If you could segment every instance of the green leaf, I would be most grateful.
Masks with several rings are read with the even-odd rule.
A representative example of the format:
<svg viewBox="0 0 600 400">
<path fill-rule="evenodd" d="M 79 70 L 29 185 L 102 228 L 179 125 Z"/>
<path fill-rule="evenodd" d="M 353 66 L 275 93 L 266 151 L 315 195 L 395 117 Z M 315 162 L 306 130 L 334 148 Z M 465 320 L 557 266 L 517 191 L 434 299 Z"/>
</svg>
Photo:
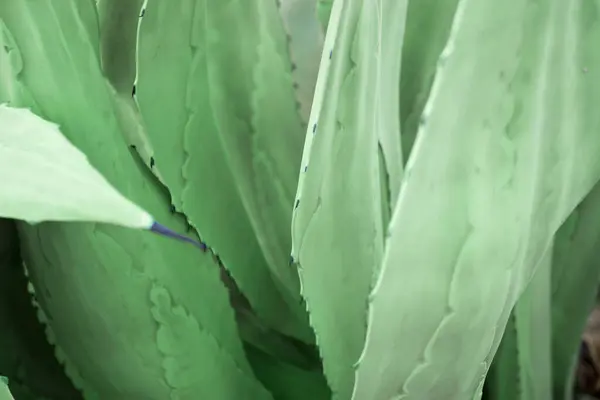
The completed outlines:
<svg viewBox="0 0 600 400">
<path fill-rule="evenodd" d="M 172 196 L 174 206 L 184 213 L 203 239 L 216 252 L 259 317 L 273 329 L 309 342 L 312 336 L 300 298 L 297 273 L 289 265 L 289 231 L 296 170 L 300 156 L 301 125 L 295 102 L 292 84 L 282 51 L 286 48 L 283 27 L 275 31 L 273 20 L 279 18 L 275 2 L 251 2 L 237 8 L 200 0 L 188 0 L 178 3 L 163 0 L 149 2 L 140 26 L 136 99 L 145 123 L 150 142 L 155 150 L 154 159 Z M 232 92 L 223 94 L 223 103 L 210 97 L 221 85 L 225 77 Z M 243 45 L 229 32 L 233 25 L 245 39 Z M 231 15 L 208 17 L 214 13 L 220 13 L 223 6 Z M 213 42 L 227 37 L 227 44 L 215 46 Z M 244 116 L 237 116 L 234 107 L 244 108 Z M 213 77 L 215 69 L 228 76 Z M 213 26 L 213 18 L 221 21 Z"/>
<path fill-rule="evenodd" d="M 119 93 L 131 95 L 136 73 L 136 49 L 138 21 L 144 0 L 97 0 L 100 33 L 101 53 L 101 59 L 103 70 L 107 78 Z"/>
<path fill-rule="evenodd" d="M 326 32 L 328 25 L 330 21 L 330 14 L 331 16 L 334 0 L 316 0 L 316 10 L 317 16 L 321 24 L 323 31 Z"/>
<path fill-rule="evenodd" d="M 480 397 L 484 379 L 514 304 L 537 270 L 537 265 L 562 223 L 600 177 L 600 115 L 591 105 L 600 102 L 600 55 L 590 44 L 600 39 L 600 22 L 587 7 L 595 7 L 597 2 L 540 2 L 533 6 L 529 1 L 487 2 L 460 1 L 449 40 L 439 60 L 436 77 L 406 169 L 405 177 L 392 219 L 381 274 L 371 296 L 369 326 L 364 351 L 358 366 L 354 398 L 363 400 L 384 398 L 409 399 L 439 398 L 460 400 Z"/>
<path fill-rule="evenodd" d="M 48 344 L 43 327 L 38 321 L 35 308 L 32 304 L 32 299 L 27 289 L 28 283 L 23 266 L 15 221 L 0 218 L 0 288 L 0 373 L 10 379 L 10 389 L 18 399 L 38 399 L 42 396 L 53 399 L 81 399 L 81 395 L 75 390 L 65 375 L 63 369 L 54 356 L 53 348 Z"/>
<path fill-rule="evenodd" d="M 33 226 L 19 224 L 24 256 L 41 310 L 46 315 L 53 342 L 57 344 L 57 357 L 65 362 L 67 373 L 90 399 L 99 398 L 234 398 L 271 399 L 270 395 L 256 379 L 245 356 L 226 289 L 220 280 L 220 270 L 210 254 L 203 254 L 196 249 L 146 232 L 99 224 L 44 223 Z M 93 1 L 67 0 L 60 3 L 17 0 L 0 3 L 0 17 L 10 32 L 15 44 L 11 52 L 18 52 L 23 66 L 11 79 L 27 89 L 30 96 L 11 96 L 11 104 L 29 106 L 28 99 L 35 99 L 35 112 L 60 126 L 67 139 L 87 155 L 91 164 L 120 192 L 177 231 L 185 231 L 185 222 L 171 213 L 168 200 L 149 172 L 129 150 L 114 110 L 114 99 L 100 68 L 97 38 L 92 34 L 98 27 Z M 0 86 L 0 98 L 8 97 L 7 90 Z"/>
<path fill-rule="evenodd" d="M 584 200 L 573 212 L 563 225 L 556 235 L 552 273 L 552 338 L 553 398 L 570 400 L 572 396 L 573 380 L 581 343 L 581 337 L 589 315 L 595 305 L 600 273 L 598 262 L 600 243 L 600 184 L 597 184 Z"/>
<path fill-rule="evenodd" d="M 520 365 L 518 357 L 518 344 L 515 315 L 512 313 L 506 325 L 501 342 L 495 355 L 486 378 L 483 394 L 484 400 L 511 400 L 520 399 L 521 388 L 520 379 Z"/>
<path fill-rule="evenodd" d="M 327 34 L 305 146 L 292 226 L 293 254 L 301 275 L 302 287 L 323 360 L 324 370 L 335 399 L 350 399 L 354 382 L 354 364 L 358 361 L 366 333 L 367 313 L 367 299 L 374 272 L 381 261 L 388 216 L 397 196 L 402 168 L 398 111 L 401 48 L 398 44 L 404 29 L 406 1 L 379 1 L 375 3 L 354 0 L 334 2 Z"/>
<path fill-rule="evenodd" d="M 515 315 L 520 378 L 521 400 L 546 400 L 552 398 L 552 366 L 551 347 L 552 343 L 551 336 L 552 329 L 551 322 L 551 281 L 552 259 L 552 246 L 540 261 L 533 278 L 519 298 L 513 311 Z"/>
<path fill-rule="evenodd" d="M 148 213 L 124 197 L 95 169 L 89 163 L 85 155 L 69 142 L 61 133 L 57 125 L 44 120 L 25 109 L 12 108 L 5 105 L 0 105 L 0 169 L 3 175 L 2 183 L 3 189 L 0 195 L 0 217 L 24 220 L 34 223 L 45 221 L 90 221 L 111 223 L 133 228 L 148 229 L 153 225 L 154 220 Z"/>
<path fill-rule="evenodd" d="M 293 64 L 292 76 L 296 87 L 296 97 L 298 101 L 303 122 L 307 123 L 309 116 L 315 88 L 322 50 L 324 37 L 323 31 L 316 14 L 316 0 L 279 0 L 279 9 L 284 27 L 287 34 L 290 57 Z"/>
<path fill-rule="evenodd" d="M 533 278 L 519 298 L 507 323 L 505 331 L 486 380 L 485 398 L 489 400 L 546 400 L 552 398 L 552 376 L 551 349 L 552 345 L 551 306 L 551 277 L 553 252 L 551 247 L 543 257 Z"/>
<path fill-rule="evenodd" d="M 444 1 L 432 0 L 409 0 L 406 21 L 406 29 L 403 44 L 401 81 L 400 86 L 400 113 L 402 132 L 402 146 L 404 161 L 408 160 L 410 152 L 413 146 L 419 126 L 422 112 L 429 96 L 437 68 L 438 59 L 447 42 L 455 13 L 459 0 L 448 0 Z"/>
<path fill-rule="evenodd" d="M 0 400 L 14 400 L 14 399 L 8 387 L 8 381 L 5 377 L 0 377 Z"/>
<path fill-rule="evenodd" d="M 247 348 L 248 356 L 258 378 L 273 394 L 275 399 L 280 400 L 331 400 L 331 392 L 323 375 L 321 369 L 304 369 L 278 360 L 268 356 L 260 351 L 252 348 Z"/>
</svg>

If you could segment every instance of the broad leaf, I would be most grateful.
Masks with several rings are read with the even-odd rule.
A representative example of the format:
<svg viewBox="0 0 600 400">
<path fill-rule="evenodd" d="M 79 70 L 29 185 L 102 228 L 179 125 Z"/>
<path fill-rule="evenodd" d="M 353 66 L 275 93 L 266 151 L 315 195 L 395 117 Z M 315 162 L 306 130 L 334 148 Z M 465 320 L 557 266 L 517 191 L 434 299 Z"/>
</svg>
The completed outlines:
<svg viewBox="0 0 600 400">
<path fill-rule="evenodd" d="M 484 379 L 514 304 L 537 270 L 538 265 L 560 225 L 600 178 L 600 115 L 594 107 L 600 100 L 600 56 L 593 44 L 600 40 L 600 27 L 596 1 L 543 1 L 532 5 L 529 1 L 489 2 L 462 0 L 458 7 L 449 41 L 439 60 L 437 74 L 407 166 L 405 177 L 391 222 L 381 274 L 371 296 L 369 326 L 365 348 L 358 367 L 354 398 L 362 400 L 386 398 L 405 399 L 443 398 L 460 400 L 480 397 Z"/>
<path fill-rule="evenodd" d="M 312 341 L 305 311 L 300 301 L 297 272 L 288 265 L 290 246 L 289 233 L 293 193 L 301 149 L 301 124 L 295 101 L 285 39 L 275 2 L 268 0 L 235 4 L 231 1 L 209 2 L 202 0 L 187 0 L 178 3 L 166 0 L 149 1 L 140 26 L 136 99 L 145 123 L 149 140 L 155 150 L 154 160 L 170 192 L 174 206 L 185 214 L 204 241 L 217 253 L 257 315 L 272 328 L 305 341 Z M 245 37 L 241 43 L 236 37 Z"/>
<path fill-rule="evenodd" d="M 354 364 L 358 361 L 365 336 L 367 317 L 367 299 L 374 272 L 381 260 L 388 218 L 398 193 L 402 166 L 398 111 L 398 92 L 400 73 L 401 38 L 403 33 L 406 1 L 385 1 L 340 0 L 333 3 L 305 146 L 292 226 L 293 257 L 299 268 L 303 290 L 323 360 L 324 370 L 335 399 L 350 399 L 354 382 Z"/>
</svg>

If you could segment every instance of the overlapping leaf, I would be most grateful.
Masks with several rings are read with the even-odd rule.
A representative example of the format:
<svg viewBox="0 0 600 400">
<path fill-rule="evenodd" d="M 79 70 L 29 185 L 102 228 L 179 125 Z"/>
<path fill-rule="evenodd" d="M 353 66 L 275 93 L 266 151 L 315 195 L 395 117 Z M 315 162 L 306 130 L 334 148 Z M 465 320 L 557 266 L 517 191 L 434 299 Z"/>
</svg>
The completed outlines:
<svg viewBox="0 0 600 400">
<path fill-rule="evenodd" d="M 98 224 L 43 223 L 35 226 L 19 225 L 25 258 L 41 307 L 47 316 L 57 342 L 64 351 L 63 360 L 68 360 L 67 371 L 89 398 L 136 398 L 161 399 L 173 396 L 186 399 L 207 398 L 243 398 L 270 399 L 270 395 L 254 377 L 241 346 L 226 290 L 220 281 L 218 269 L 211 258 L 193 248 L 146 233 Z M 0 3 L 0 17 L 14 40 L 9 53 L 0 53 L 3 65 L 19 59 L 21 64 L 11 63 L 12 87 L 17 83 L 29 91 L 29 97 L 1 87 L 1 98 L 10 98 L 12 105 L 32 106 L 29 101 L 35 99 L 35 112 L 59 125 L 67 138 L 89 157 L 90 161 L 122 194 L 181 232 L 186 226 L 170 214 L 168 201 L 129 151 L 116 120 L 111 93 L 101 72 L 98 51 L 97 22 L 94 2 L 73 0 L 61 2 L 17 0 Z"/>
<path fill-rule="evenodd" d="M 439 60 L 436 80 L 421 119 L 421 126 L 407 166 L 405 178 L 391 223 L 381 275 L 372 293 L 367 341 L 358 368 L 354 399 L 409 399 L 440 398 L 451 399 L 480 398 L 483 381 L 512 308 L 531 278 L 560 225 L 600 177 L 600 118 L 590 104 L 599 103 L 598 77 L 600 58 L 590 44 L 600 38 L 600 26 L 595 13 L 597 2 L 540 2 L 535 5 L 521 0 L 500 3 L 463 0 L 459 3 L 448 44 Z"/>
<path fill-rule="evenodd" d="M 136 95 L 150 141 L 155 150 L 154 159 L 172 196 L 175 207 L 186 215 L 202 237 L 217 253 L 260 318 L 279 331 L 306 341 L 312 340 L 300 298 L 296 272 L 288 266 L 290 213 L 295 185 L 295 170 L 299 164 L 301 145 L 301 123 L 296 106 L 285 39 L 275 2 L 266 1 L 241 3 L 188 0 L 181 3 L 159 0 L 148 2 L 140 27 Z"/>
<path fill-rule="evenodd" d="M 600 272 L 598 266 L 598 260 L 600 241 L 600 183 L 588 195 L 583 202 L 579 205 L 557 233 L 552 270 L 552 365 L 553 399 L 570 399 L 572 395 L 574 372 L 577 364 L 581 337 L 589 314 L 595 304 Z"/>
<path fill-rule="evenodd" d="M 340 0 L 333 4 L 305 146 L 292 228 L 293 256 L 299 268 L 305 296 L 323 359 L 325 373 L 333 392 L 333 399 L 350 399 L 354 380 L 353 366 L 358 359 L 364 338 L 367 319 L 367 298 L 374 271 L 381 260 L 388 217 L 397 194 L 402 168 L 398 111 L 398 95 L 401 47 L 399 43 L 403 33 L 406 1 L 384 1 Z"/>
<path fill-rule="evenodd" d="M 321 57 L 324 35 L 316 15 L 316 2 L 312 0 L 279 0 L 279 8 L 283 24 L 287 34 L 290 57 L 293 65 L 292 72 L 295 85 L 296 97 L 300 107 L 300 111 L 303 121 L 307 122 L 309 117 Z"/>
</svg>

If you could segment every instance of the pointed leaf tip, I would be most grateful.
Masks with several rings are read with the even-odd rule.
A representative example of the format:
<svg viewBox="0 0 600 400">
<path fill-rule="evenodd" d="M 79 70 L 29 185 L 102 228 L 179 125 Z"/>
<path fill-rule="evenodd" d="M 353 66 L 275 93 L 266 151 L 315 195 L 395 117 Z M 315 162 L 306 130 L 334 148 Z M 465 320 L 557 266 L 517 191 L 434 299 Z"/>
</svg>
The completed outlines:
<svg viewBox="0 0 600 400">
<path fill-rule="evenodd" d="M 178 233 L 166 227 L 154 221 L 149 230 L 160 235 L 171 238 L 191 244 L 199 248 L 200 250 L 205 251 L 207 250 L 207 246 L 204 242 L 195 240 L 193 239 Z"/>
<path fill-rule="evenodd" d="M 17 219 L 35 223 L 46 221 L 84 221 L 109 223 L 132 228 L 147 229 L 152 226 L 153 220 L 150 214 L 123 196 L 90 164 L 86 156 L 63 136 L 58 126 L 39 117 L 29 110 L 10 107 L 5 104 L 0 104 L 0 182 L 2 186 L 0 193 L 0 217 Z"/>
</svg>

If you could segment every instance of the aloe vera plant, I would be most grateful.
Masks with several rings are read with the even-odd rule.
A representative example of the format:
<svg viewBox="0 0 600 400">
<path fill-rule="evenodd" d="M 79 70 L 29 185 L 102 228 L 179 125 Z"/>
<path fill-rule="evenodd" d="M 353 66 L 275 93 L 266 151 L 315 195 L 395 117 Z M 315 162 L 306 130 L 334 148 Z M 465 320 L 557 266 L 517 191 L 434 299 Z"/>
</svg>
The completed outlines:
<svg viewBox="0 0 600 400">
<path fill-rule="evenodd" d="M 0 3 L 0 219 L 0 272 L 15 287 L 0 292 L 0 310 L 13 310 L 16 304 L 36 320 L 37 336 L 28 334 L 11 312 L 3 311 L 0 335 L 15 346 L 0 345 L 0 368 L 15 399 L 275 399 L 372 400 L 571 399 L 579 338 L 597 291 L 598 187 L 600 176 L 600 79 L 598 0 L 421 1 L 413 0 L 96 0 L 13 0 Z"/>
</svg>

